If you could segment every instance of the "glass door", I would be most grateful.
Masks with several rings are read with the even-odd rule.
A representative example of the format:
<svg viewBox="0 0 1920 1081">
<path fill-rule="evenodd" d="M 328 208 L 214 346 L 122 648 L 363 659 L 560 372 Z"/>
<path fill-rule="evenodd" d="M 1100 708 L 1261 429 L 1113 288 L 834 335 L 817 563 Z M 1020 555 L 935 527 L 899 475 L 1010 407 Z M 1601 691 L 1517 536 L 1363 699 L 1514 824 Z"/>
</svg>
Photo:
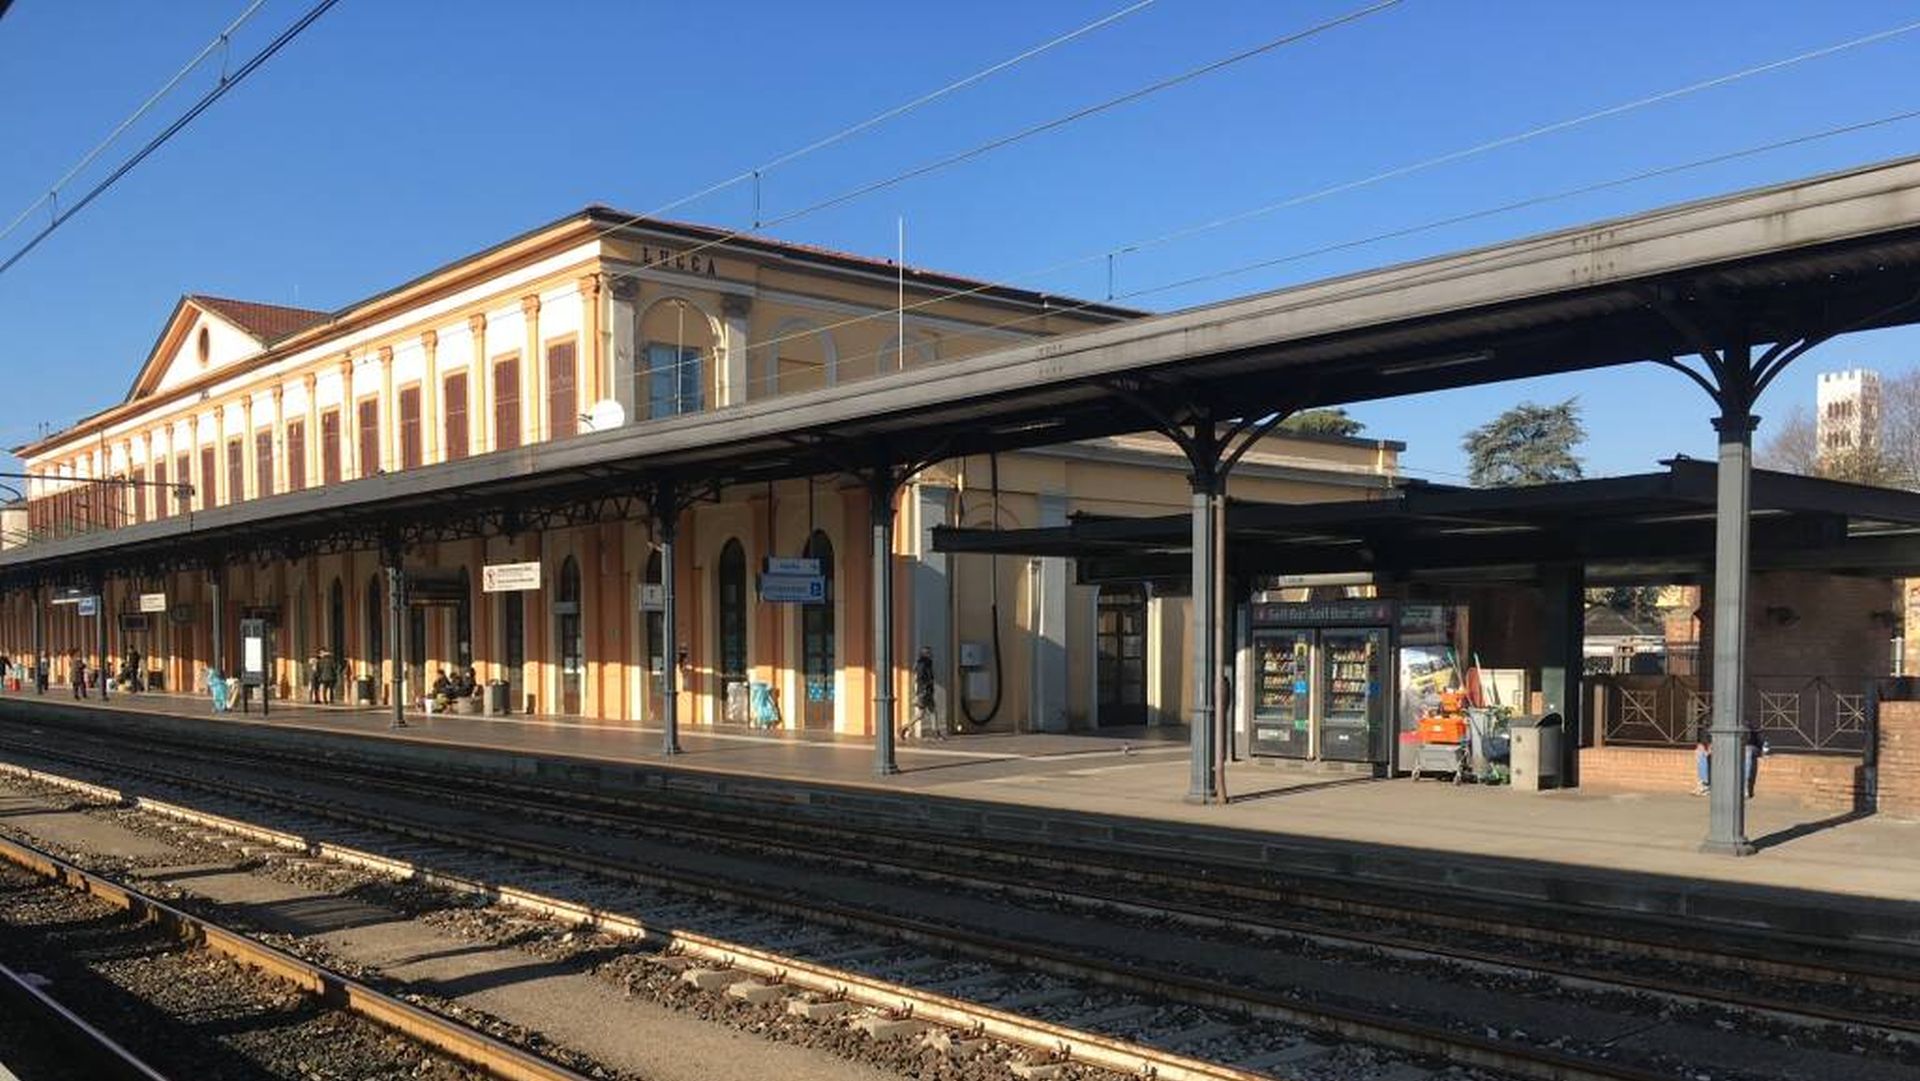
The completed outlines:
<svg viewBox="0 0 1920 1081">
<path fill-rule="evenodd" d="M 1321 707 L 1319 719 L 1319 756 L 1327 760 L 1367 762 L 1376 760 L 1375 746 L 1382 693 L 1381 680 L 1386 631 L 1380 627 L 1354 630 L 1325 630 L 1321 636 Z"/>
<path fill-rule="evenodd" d="M 1250 750 L 1253 755 L 1307 758 L 1310 740 L 1312 658 L 1314 631 L 1302 629 L 1259 630 L 1253 631 L 1253 708 Z"/>
</svg>

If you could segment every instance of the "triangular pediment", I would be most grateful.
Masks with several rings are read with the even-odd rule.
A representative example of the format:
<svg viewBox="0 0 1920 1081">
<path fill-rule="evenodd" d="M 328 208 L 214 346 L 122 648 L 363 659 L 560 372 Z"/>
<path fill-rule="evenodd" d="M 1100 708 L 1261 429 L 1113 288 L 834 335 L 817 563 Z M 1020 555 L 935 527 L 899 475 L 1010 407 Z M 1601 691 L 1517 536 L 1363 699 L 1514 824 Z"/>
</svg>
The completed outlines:
<svg viewBox="0 0 1920 1081">
<path fill-rule="evenodd" d="M 275 341 L 328 318 L 325 312 L 194 295 L 187 295 L 176 305 L 128 394 L 129 401 L 154 395 L 239 364 L 261 352 Z"/>
</svg>

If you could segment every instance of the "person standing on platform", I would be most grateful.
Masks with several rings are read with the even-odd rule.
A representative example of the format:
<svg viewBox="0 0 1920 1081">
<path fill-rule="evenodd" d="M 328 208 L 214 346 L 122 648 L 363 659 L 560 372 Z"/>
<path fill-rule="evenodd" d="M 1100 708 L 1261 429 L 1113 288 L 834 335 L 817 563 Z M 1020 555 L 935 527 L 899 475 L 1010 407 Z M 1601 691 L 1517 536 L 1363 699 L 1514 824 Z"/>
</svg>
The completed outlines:
<svg viewBox="0 0 1920 1081">
<path fill-rule="evenodd" d="M 309 655 L 306 662 L 306 678 L 309 704 L 318 704 L 320 700 L 320 658 L 318 652 Z"/>
<path fill-rule="evenodd" d="M 1757 774 L 1758 758 L 1765 753 L 1767 749 L 1764 737 L 1757 723 L 1750 722 L 1746 729 L 1743 750 L 1743 780 L 1746 797 L 1750 799 L 1754 797 Z"/>
<path fill-rule="evenodd" d="M 913 690 L 914 722 L 923 737 L 930 735 L 937 739 L 945 739 L 945 731 L 936 709 L 936 686 L 932 651 L 930 646 L 922 646 L 913 666 Z"/>
<path fill-rule="evenodd" d="M 78 700 L 88 699 L 87 684 L 87 667 L 84 659 L 76 652 L 70 656 L 70 676 L 74 698 Z"/>
<path fill-rule="evenodd" d="M 1696 785 L 1692 793 L 1697 796 L 1707 794 L 1710 788 L 1711 778 L 1711 748 L 1710 735 L 1703 724 L 1697 732 L 1694 754 L 1696 769 Z"/>
</svg>

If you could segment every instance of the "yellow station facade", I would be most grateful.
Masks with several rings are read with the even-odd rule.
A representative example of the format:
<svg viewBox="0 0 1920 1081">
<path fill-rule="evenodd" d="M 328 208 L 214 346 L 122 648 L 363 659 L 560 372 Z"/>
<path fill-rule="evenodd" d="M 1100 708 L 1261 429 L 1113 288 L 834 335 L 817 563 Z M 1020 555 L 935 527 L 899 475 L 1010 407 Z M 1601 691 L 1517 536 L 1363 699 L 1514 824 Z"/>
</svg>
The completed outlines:
<svg viewBox="0 0 1920 1081">
<path fill-rule="evenodd" d="M 590 208 L 331 313 L 189 294 L 177 303 L 121 403 L 17 451 L 28 473 L 23 543 L 126 527 L 256 501 L 264 514 L 278 496 L 485 454 L 525 453 L 611 426 L 634 427 L 787 394 L 823 394 L 878 374 L 928 367 L 1005 345 L 1107 325 L 1141 313 L 839 254 Z M 821 476 L 715 489 L 680 513 L 675 568 L 678 657 L 662 657 L 658 525 L 642 510 L 498 530 L 483 538 L 409 546 L 402 564 L 421 583 L 392 642 L 383 554 L 376 544 L 204 565 L 120 570 L 89 586 L 49 582 L 0 600 L 5 650 L 18 659 L 40 647 L 61 681 L 71 655 L 99 663 L 98 620 L 108 620 L 108 670 L 134 649 L 167 692 L 198 691 L 210 664 L 237 665 L 239 620 L 270 621 L 277 694 L 305 699 L 309 659 L 325 648 L 342 666 L 341 701 L 386 700 L 397 655 L 410 699 L 441 671 L 472 665 L 480 681 L 504 681 L 509 711 L 619 723 L 657 720 L 664 665 L 678 664 L 681 724 L 758 724 L 865 735 L 874 726 L 871 555 L 867 490 L 850 477 Z M 900 491 L 895 519 L 896 695 L 907 701 L 912 658 L 933 649 L 942 715 L 997 730 L 1057 730 L 1180 721 L 1191 683 L 1187 600 L 1146 588 L 1077 585 L 1071 560 L 934 554 L 927 537 L 936 525 L 1023 527 L 1065 523 L 1072 514 L 1143 515 L 1183 512 L 1190 504 L 1185 462 L 1161 436 L 1132 436 L 935 463 Z M 1234 473 L 1232 495 L 1272 503 L 1386 496 L 1396 484 L 1396 443 L 1280 434 L 1263 440 Z M 813 602 L 781 594 L 767 572 L 797 569 L 818 579 Z"/>
</svg>

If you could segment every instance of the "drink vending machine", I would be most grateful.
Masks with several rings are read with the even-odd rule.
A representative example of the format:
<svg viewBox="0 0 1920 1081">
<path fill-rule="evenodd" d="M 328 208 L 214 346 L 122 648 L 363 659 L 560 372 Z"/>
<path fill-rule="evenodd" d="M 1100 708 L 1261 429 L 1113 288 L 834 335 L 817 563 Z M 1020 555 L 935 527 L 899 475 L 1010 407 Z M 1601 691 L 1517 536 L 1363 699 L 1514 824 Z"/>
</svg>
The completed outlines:
<svg viewBox="0 0 1920 1081">
<path fill-rule="evenodd" d="M 1380 764 L 1390 770 L 1399 768 L 1397 752 L 1403 731 L 1414 731 L 1423 702 L 1453 663 L 1445 607 L 1374 599 L 1296 602 L 1261 600 L 1257 595 L 1249 609 L 1250 687 L 1246 699 L 1247 750 L 1254 756 Z"/>
</svg>

